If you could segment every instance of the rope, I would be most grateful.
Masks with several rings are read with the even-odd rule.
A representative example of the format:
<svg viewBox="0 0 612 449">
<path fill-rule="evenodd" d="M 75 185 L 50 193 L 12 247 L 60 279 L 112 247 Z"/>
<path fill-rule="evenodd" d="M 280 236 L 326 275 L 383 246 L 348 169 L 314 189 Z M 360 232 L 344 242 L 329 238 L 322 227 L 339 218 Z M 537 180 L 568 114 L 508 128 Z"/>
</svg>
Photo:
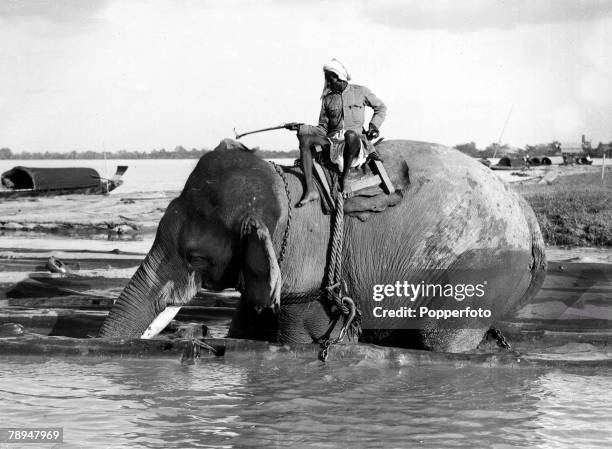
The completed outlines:
<svg viewBox="0 0 612 449">
<path fill-rule="evenodd" d="M 291 224 L 293 207 L 288 182 L 284 172 L 282 168 L 274 162 L 270 161 L 270 162 L 277 173 L 281 178 L 283 182 L 285 191 L 287 198 L 288 207 L 287 218 L 287 224 L 284 232 L 280 250 L 279 255 L 277 260 L 282 275 L 281 265 L 284 259 L 288 244 L 288 238 L 290 230 Z"/>
<path fill-rule="evenodd" d="M 216 348 L 210 345 L 203 340 L 194 338 L 187 340 L 180 340 L 187 342 L 183 350 L 181 358 L 181 364 L 188 365 L 193 365 L 195 360 L 196 359 L 200 358 L 201 349 L 207 350 L 211 352 L 218 357 L 223 356 L 225 352 L 225 348 Z"/>
<path fill-rule="evenodd" d="M 488 331 L 488 332 L 496 341 L 499 346 L 505 349 L 510 350 L 512 349 L 510 344 L 502 333 L 501 330 L 492 327 Z"/>
<path fill-rule="evenodd" d="M 342 340 L 348 332 L 350 340 L 361 334 L 361 315 L 354 302 L 350 297 L 346 296 L 346 286 L 342 279 L 342 258 L 344 238 L 344 197 L 338 186 L 338 175 L 333 175 L 333 186 L 332 191 L 336 192 L 335 210 L 332 228 L 330 255 L 327 272 L 327 286 L 324 290 L 318 289 L 300 293 L 292 293 L 281 297 L 281 305 L 302 304 L 320 300 L 324 291 L 328 299 L 344 318 L 344 322 L 338 337 L 332 340 L 330 337 L 335 325 L 331 327 L 327 334 L 322 338 L 319 359 L 323 361 L 327 359 L 331 346 Z M 288 203 L 288 218 L 278 258 L 279 269 L 284 259 L 287 248 L 293 209 L 289 187 L 285 174 L 281 167 L 273 162 L 270 162 L 283 181 Z"/>
<path fill-rule="evenodd" d="M 336 193 L 335 210 L 332 229 L 330 256 L 327 273 L 327 298 L 339 311 L 344 318 L 344 323 L 338 337 L 333 340 L 329 337 L 335 326 L 334 325 L 320 343 L 319 359 L 326 362 L 331 346 L 341 341 L 348 332 L 350 339 L 361 334 L 361 315 L 354 302 L 349 296 L 345 296 L 346 292 L 346 285 L 342 278 L 342 258 L 344 238 L 344 198 L 343 194 L 338 187 L 338 176 L 333 176 L 333 189 Z"/>
<path fill-rule="evenodd" d="M 343 315 L 347 315 L 349 311 L 342 303 L 340 299 L 344 286 L 341 282 L 342 274 L 342 258 L 344 234 L 344 199 L 341 192 L 337 191 L 336 206 L 332 230 L 332 238 L 330 254 L 330 260 L 328 265 L 327 278 L 328 281 L 327 294 L 328 299 L 340 309 Z"/>
</svg>

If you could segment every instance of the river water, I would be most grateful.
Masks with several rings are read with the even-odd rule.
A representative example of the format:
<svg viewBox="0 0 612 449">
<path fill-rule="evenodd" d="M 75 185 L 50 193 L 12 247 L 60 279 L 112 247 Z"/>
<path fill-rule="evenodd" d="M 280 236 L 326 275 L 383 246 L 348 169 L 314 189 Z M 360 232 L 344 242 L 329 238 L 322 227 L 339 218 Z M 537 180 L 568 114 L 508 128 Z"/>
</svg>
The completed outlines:
<svg viewBox="0 0 612 449">
<path fill-rule="evenodd" d="M 181 191 L 189 175 L 196 166 L 198 159 L 172 159 L 164 160 L 158 159 L 126 160 L 115 159 L 103 160 L 80 160 L 0 160 L 0 174 L 16 166 L 41 167 L 89 167 L 95 169 L 101 177 L 110 178 L 114 173 L 118 165 L 128 165 L 128 170 L 122 177 L 124 184 L 114 191 L 110 195 L 135 192 L 170 191 Z M 276 163 L 291 165 L 295 159 L 274 159 Z"/>
<path fill-rule="evenodd" d="M 63 427 L 64 448 L 92 447 L 169 448 L 206 447 L 360 447 L 499 448 L 522 447 L 555 448 L 609 448 L 612 444 L 612 422 L 609 393 L 612 389 L 610 370 L 572 370 L 464 367 L 413 367 L 397 361 L 333 361 L 323 364 L 307 356 L 267 353 L 257 355 L 236 353 L 221 359 L 203 360 L 189 367 L 170 359 L 125 359 L 89 360 L 18 358 L 3 361 L 0 367 L 0 401 L 3 427 Z"/>
<path fill-rule="evenodd" d="M 197 163 L 198 159 L 145 159 L 139 160 L 135 159 L 123 160 L 119 159 L 99 160 L 78 160 L 0 160 L 0 174 L 16 166 L 22 165 L 32 167 L 91 167 L 98 171 L 99 175 L 106 178 L 112 177 L 118 165 L 128 165 L 128 170 L 122 177 L 124 184 L 110 194 L 120 194 L 134 192 L 161 191 L 181 191 L 187 178 Z M 506 182 L 515 182 L 525 180 L 525 178 L 514 176 L 511 171 L 492 171 Z M 556 165 L 546 168 L 539 168 L 529 171 L 531 177 L 543 176 L 547 170 L 557 170 Z M 285 165 L 292 165 L 295 160 L 291 158 L 273 159 L 277 163 Z M 601 165 L 601 159 L 596 159 L 593 165 Z"/>
</svg>

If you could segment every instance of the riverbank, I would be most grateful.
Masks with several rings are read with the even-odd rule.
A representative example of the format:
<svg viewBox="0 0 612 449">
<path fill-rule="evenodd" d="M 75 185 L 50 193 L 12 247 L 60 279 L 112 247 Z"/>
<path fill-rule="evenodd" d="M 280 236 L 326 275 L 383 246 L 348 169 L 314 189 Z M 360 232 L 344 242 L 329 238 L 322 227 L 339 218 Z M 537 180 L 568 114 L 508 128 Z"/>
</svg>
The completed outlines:
<svg viewBox="0 0 612 449">
<path fill-rule="evenodd" d="M 69 195 L 50 197 L 35 197 L 0 201 L 0 231 L 11 232 L 16 236 L 31 234 L 70 235 L 88 237 L 127 238 L 127 239 L 151 235 L 155 233 L 159 222 L 171 200 L 179 195 L 179 191 L 128 193 L 103 196 L 97 195 Z"/>
<path fill-rule="evenodd" d="M 584 246 L 612 246 L 612 173 L 609 167 L 604 173 L 603 182 L 601 175 L 601 167 L 555 167 L 550 169 L 540 179 L 512 184 L 515 189 L 528 201 L 535 213 L 547 245 Z"/>
</svg>

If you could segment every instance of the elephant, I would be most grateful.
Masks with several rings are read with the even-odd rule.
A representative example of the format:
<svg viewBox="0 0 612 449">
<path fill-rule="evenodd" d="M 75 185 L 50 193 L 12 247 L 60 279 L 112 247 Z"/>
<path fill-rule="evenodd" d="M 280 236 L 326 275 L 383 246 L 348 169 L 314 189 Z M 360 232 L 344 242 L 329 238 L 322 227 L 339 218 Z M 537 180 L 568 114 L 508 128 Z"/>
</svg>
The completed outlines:
<svg viewBox="0 0 612 449">
<path fill-rule="evenodd" d="M 376 147 L 393 181 L 408 167 L 409 184 L 403 188 L 401 202 L 365 217 L 345 216 L 342 257 L 342 278 L 365 323 L 361 341 L 385 345 L 441 351 L 460 352 L 475 349 L 495 322 L 533 298 L 542 284 L 546 268 L 543 239 L 533 211 L 522 198 L 483 165 L 456 150 L 436 144 L 405 140 L 386 140 Z M 298 167 L 277 168 L 237 141 L 225 139 L 212 151 L 202 156 L 180 195 L 170 203 L 159 224 L 152 248 L 113 306 L 99 333 L 100 337 L 149 338 L 157 334 L 202 287 L 213 290 L 237 288 L 242 296 L 227 336 L 239 338 L 264 339 L 285 343 L 312 343 L 339 333 L 337 309 L 317 293 L 324 287 L 332 220 L 316 201 L 301 208 L 294 208 L 304 189 L 303 171 Z M 425 316 L 416 320 L 389 320 L 396 324 L 379 326 L 373 304 L 396 309 L 406 305 L 406 298 L 395 296 L 373 303 L 373 286 L 404 282 L 457 281 L 458 276 L 475 276 L 487 276 L 486 294 L 478 303 L 492 312 L 489 318 L 455 320 L 453 325 L 443 325 L 441 319 Z M 428 310 L 457 309 L 460 301 L 434 293 L 413 303 Z M 314 293 L 314 300 L 288 303 L 285 298 Z"/>
</svg>

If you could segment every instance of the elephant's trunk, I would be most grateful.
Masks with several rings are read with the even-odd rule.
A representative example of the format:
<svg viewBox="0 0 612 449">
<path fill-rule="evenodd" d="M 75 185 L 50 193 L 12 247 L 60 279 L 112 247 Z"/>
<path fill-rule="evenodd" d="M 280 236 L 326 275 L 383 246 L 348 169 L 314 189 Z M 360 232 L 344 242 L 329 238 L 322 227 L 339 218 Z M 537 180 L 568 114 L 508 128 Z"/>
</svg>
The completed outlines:
<svg viewBox="0 0 612 449">
<path fill-rule="evenodd" d="M 151 296 L 152 292 L 159 291 L 160 280 L 155 268 L 160 266 L 162 256 L 158 248 L 150 252 L 121 294 L 104 323 L 100 331 L 100 337 L 131 337 L 136 338 L 140 337 L 154 320 L 165 308 L 165 304 L 161 304 L 158 297 L 156 301 Z"/>
<path fill-rule="evenodd" d="M 174 257 L 170 257 L 160 244 L 155 244 L 112 308 L 99 333 L 99 337 L 130 338 L 148 338 L 159 332 L 172 319 L 178 308 L 172 313 L 164 313 L 167 306 L 179 306 L 189 301 L 197 291 L 199 285 L 194 272 L 190 272 L 184 268 L 179 268 L 182 264 Z M 158 325 L 154 331 L 148 330 L 150 325 L 159 318 L 165 321 L 162 325 Z"/>
</svg>

